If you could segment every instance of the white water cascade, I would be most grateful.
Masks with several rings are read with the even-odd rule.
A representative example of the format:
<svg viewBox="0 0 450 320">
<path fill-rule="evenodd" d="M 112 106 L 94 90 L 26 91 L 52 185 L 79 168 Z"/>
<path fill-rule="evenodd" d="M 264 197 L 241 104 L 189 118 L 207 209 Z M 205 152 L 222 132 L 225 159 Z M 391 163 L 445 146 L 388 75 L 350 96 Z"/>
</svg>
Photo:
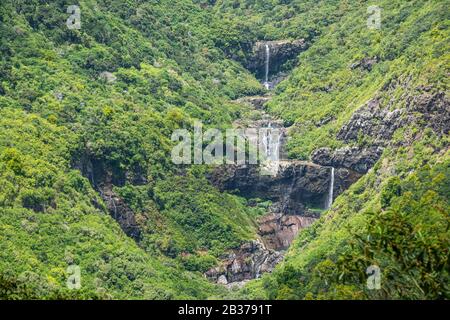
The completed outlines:
<svg viewBox="0 0 450 320">
<path fill-rule="evenodd" d="M 267 127 L 264 131 L 264 135 L 262 140 L 264 153 L 267 159 L 273 161 L 278 161 L 280 158 L 280 148 L 282 135 L 281 130 L 277 128 L 273 128 L 271 122 L 269 122 Z"/>
<path fill-rule="evenodd" d="M 327 202 L 327 206 L 326 209 L 330 209 L 332 205 L 333 201 L 334 184 L 335 176 L 335 169 L 333 166 L 331 169 L 331 177 L 328 196 Z"/>
<path fill-rule="evenodd" d="M 270 56 L 270 48 L 268 44 L 265 44 L 266 59 L 265 62 L 265 80 L 264 85 L 267 90 L 271 89 L 270 88 L 269 79 L 269 74 Z"/>
<path fill-rule="evenodd" d="M 270 121 L 267 128 L 264 128 L 262 137 L 261 138 L 262 145 L 260 150 L 260 154 L 263 153 L 265 159 L 263 166 L 266 173 L 263 174 L 276 175 L 279 168 L 280 152 L 282 137 L 282 131 L 278 128 L 273 126 Z"/>
</svg>

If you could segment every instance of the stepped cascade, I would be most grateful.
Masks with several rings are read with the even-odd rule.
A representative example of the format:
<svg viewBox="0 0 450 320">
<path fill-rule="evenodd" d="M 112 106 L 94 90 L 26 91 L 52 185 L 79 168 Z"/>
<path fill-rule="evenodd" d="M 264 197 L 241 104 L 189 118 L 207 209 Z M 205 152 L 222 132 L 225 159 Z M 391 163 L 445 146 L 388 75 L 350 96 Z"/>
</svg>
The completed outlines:
<svg viewBox="0 0 450 320">
<path fill-rule="evenodd" d="M 284 150 L 287 138 L 288 128 L 284 127 L 283 122 L 272 117 L 263 110 L 263 105 L 270 100 L 270 95 L 262 97 L 246 97 L 235 101 L 252 109 L 261 115 L 259 120 L 238 119 L 233 125 L 239 128 L 246 127 L 259 129 L 260 134 L 258 144 L 261 161 L 260 165 L 240 165 L 218 168 L 209 179 L 222 190 L 238 190 L 241 195 L 250 198 L 257 198 L 270 200 L 272 204 L 267 213 L 258 220 L 258 238 L 234 250 L 223 260 L 221 265 L 210 269 L 204 274 L 211 280 L 231 287 L 244 285 L 246 281 L 260 277 L 262 273 L 271 271 L 284 258 L 284 253 L 301 230 L 308 227 L 315 222 L 319 215 L 317 210 L 329 209 L 333 201 L 335 184 L 335 168 L 331 167 L 331 176 L 329 167 L 309 162 L 293 160 L 287 160 Z M 268 81 L 270 62 L 270 47 L 266 44 L 265 78 L 264 85 L 267 90 L 273 88 Z M 339 194 L 347 183 L 339 180 L 337 190 Z"/>
<path fill-rule="evenodd" d="M 450 118 L 448 1 L 402 0 L 362 1 L 254 1 L 179 0 L 169 1 L 3 1 L 0 6 L 0 249 L 0 300 L 175 300 L 181 303 L 164 310 L 180 317 L 211 318 L 229 315 L 275 316 L 279 310 L 253 300 L 441 300 L 449 298 L 450 201 Z M 210 307 L 189 301 L 224 300 Z"/>
<path fill-rule="evenodd" d="M 250 96 L 237 99 L 237 103 L 259 114 L 253 119 L 240 119 L 234 122 L 236 128 L 259 128 L 258 148 L 261 161 L 259 165 L 239 165 L 217 168 L 209 179 L 221 190 L 233 190 L 250 199 L 264 199 L 272 202 L 265 215 L 258 220 L 258 238 L 234 250 L 223 260 L 221 265 L 210 269 L 204 274 L 211 280 L 231 287 L 243 285 L 248 280 L 260 277 L 262 273 L 271 271 L 284 258 L 284 252 L 288 249 L 300 230 L 308 227 L 316 221 L 322 211 L 330 208 L 336 195 L 349 187 L 360 175 L 348 170 L 328 165 L 320 165 L 313 162 L 294 160 L 288 160 L 285 148 L 289 129 L 285 127 L 283 121 L 274 118 L 264 111 L 264 107 L 271 98 L 271 93 L 261 96 Z M 259 55 L 265 59 L 260 66 L 264 66 L 264 79 L 262 85 L 268 90 L 272 90 L 278 82 L 269 82 L 270 67 L 280 62 L 277 50 L 284 41 L 261 43 L 257 46 Z M 336 169 L 339 174 L 335 176 Z"/>
</svg>

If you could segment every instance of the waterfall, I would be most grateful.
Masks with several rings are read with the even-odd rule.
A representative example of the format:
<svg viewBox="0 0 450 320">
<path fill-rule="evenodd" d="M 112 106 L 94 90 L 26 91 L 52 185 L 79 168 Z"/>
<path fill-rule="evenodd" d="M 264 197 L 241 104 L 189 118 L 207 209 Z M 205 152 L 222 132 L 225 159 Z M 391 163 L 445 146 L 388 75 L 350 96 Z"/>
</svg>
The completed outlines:
<svg viewBox="0 0 450 320">
<path fill-rule="evenodd" d="M 334 182 L 335 178 L 335 169 L 333 166 L 331 169 L 331 177 L 328 196 L 327 202 L 327 206 L 326 209 L 330 209 L 332 205 L 333 201 Z"/>
<path fill-rule="evenodd" d="M 264 85 L 267 90 L 271 89 L 270 88 L 269 79 L 269 73 L 270 55 L 270 48 L 268 44 L 266 42 L 265 47 L 266 56 L 265 65 L 265 80 Z"/>
<path fill-rule="evenodd" d="M 282 135 L 281 131 L 277 127 L 273 127 L 272 122 L 269 122 L 267 126 L 264 130 L 264 135 L 262 141 L 264 148 L 264 152 L 267 159 L 273 161 L 278 161 L 280 158 L 280 154 L 279 156 Z"/>
<path fill-rule="evenodd" d="M 263 161 L 262 165 L 263 169 L 263 175 L 269 175 L 273 176 L 277 174 L 279 167 L 281 138 L 282 134 L 281 130 L 275 125 L 271 122 L 269 122 L 266 127 L 261 129 L 260 134 L 260 146 L 259 148 L 260 156 L 263 156 Z"/>
<path fill-rule="evenodd" d="M 280 149 L 282 133 L 281 132 L 279 129 L 275 129 L 276 139 L 275 144 L 274 142 L 273 147 L 272 160 L 277 161 L 281 160 L 280 159 Z M 271 133 L 271 137 L 273 137 L 272 135 L 272 131 Z"/>
</svg>

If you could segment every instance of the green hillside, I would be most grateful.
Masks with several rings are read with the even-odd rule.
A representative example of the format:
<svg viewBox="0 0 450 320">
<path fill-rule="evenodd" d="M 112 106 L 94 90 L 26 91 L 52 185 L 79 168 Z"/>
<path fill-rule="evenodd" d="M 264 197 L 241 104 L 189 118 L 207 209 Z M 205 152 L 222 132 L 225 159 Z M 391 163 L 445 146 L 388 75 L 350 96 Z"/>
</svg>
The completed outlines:
<svg viewBox="0 0 450 320">
<path fill-rule="evenodd" d="M 449 70 L 449 10 L 447 1 L 376 1 L 383 10 L 381 30 L 369 30 L 366 25 L 368 1 L 349 0 L 339 1 L 281 0 L 266 1 L 142 0 L 80 0 L 81 30 L 67 28 L 69 0 L 2 0 L 0 10 L 0 299 L 208 299 L 212 298 L 273 299 L 449 299 L 450 183 L 448 78 Z M 250 199 L 216 189 L 207 178 L 211 167 L 199 165 L 179 166 L 171 161 L 172 132 L 177 129 L 191 130 L 198 119 L 206 128 L 226 129 L 249 112 L 233 100 L 268 93 L 247 67 L 255 41 L 305 39 L 309 47 L 282 67 L 289 76 L 274 89 L 265 111 L 281 119 L 289 129 L 288 151 L 290 159 L 309 160 L 317 148 L 384 148 L 381 157 L 366 174 L 336 199 L 333 205 L 313 226 L 302 231 L 288 251 L 286 259 L 270 274 L 249 282 L 244 288 L 231 290 L 207 280 L 203 273 L 217 265 L 224 254 L 257 236 L 257 219 L 266 213 L 264 199 Z M 385 124 L 376 113 L 366 127 L 346 127 L 369 101 L 377 101 L 377 113 L 397 112 L 402 115 Z M 383 290 L 366 289 L 366 268 L 372 264 L 381 267 Z M 82 288 L 70 291 L 66 283 L 70 264 L 81 267 Z M 118 204 L 126 216 L 116 217 Z M 391 126 L 392 135 L 384 132 Z"/>
<path fill-rule="evenodd" d="M 348 1 L 345 14 L 325 29 L 310 48 L 299 56 L 299 64 L 288 80 L 278 86 L 275 97 L 269 104 L 269 109 L 294 127 L 289 145 L 290 156 L 308 160 L 312 151 L 321 147 L 339 148 L 345 145 L 365 147 L 378 144 L 371 132 L 360 131 L 356 139 L 345 141 L 338 139 L 340 130 L 367 101 L 376 98 L 386 110 L 405 110 L 404 118 L 415 112 L 418 119 L 400 128 L 395 132 L 381 158 L 370 172 L 337 199 L 332 209 L 312 228 L 303 232 L 291 248 L 287 260 L 273 273 L 244 291 L 244 296 L 278 299 L 354 299 L 367 298 L 390 299 L 432 299 L 449 297 L 449 180 L 450 176 L 448 130 L 433 125 L 437 118 L 448 121 L 448 99 L 443 106 L 427 111 L 434 114 L 432 119 L 424 111 L 414 110 L 414 104 L 425 96 L 447 99 L 449 62 L 448 4 L 443 1 L 377 1 L 378 5 L 383 8 L 382 30 L 368 30 L 365 26 L 365 2 Z M 371 291 L 366 288 L 366 267 L 377 264 L 383 272 L 383 291 Z M 366 57 L 377 57 L 378 61 L 371 70 L 352 69 L 350 65 Z M 380 120 L 374 115 L 374 124 Z"/>
<path fill-rule="evenodd" d="M 258 82 L 237 63 L 226 59 L 207 34 L 211 17 L 189 1 L 164 1 L 157 5 L 138 1 L 85 1 L 80 3 L 83 27 L 79 30 L 66 29 L 68 1 L 9 1 L 1 3 L 1 53 L 0 140 L 1 168 L 0 225 L 1 230 L 0 271 L 7 284 L 17 288 L 17 298 L 23 293 L 38 298 L 49 298 L 75 294 L 66 292 L 66 267 L 71 264 L 80 265 L 84 280 L 83 289 L 75 295 L 80 298 L 206 298 L 220 291 L 201 276 L 201 271 L 216 263 L 216 256 L 255 234 L 253 220 L 260 212 L 245 205 L 245 200 L 219 192 L 211 187 L 205 187 L 204 168 L 192 168 L 181 177 L 170 157 L 172 131 L 177 128 L 190 128 L 196 117 L 215 127 L 227 127 L 240 113 L 235 106 L 227 102 L 230 98 L 261 91 Z M 96 189 L 99 183 L 109 184 L 132 208 L 141 233 L 139 242 L 127 237 L 109 214 Z M 92 180 L 77 170 L 89 162 L 102 172 Z M 111 84 L 99 76 L 104 71 L 113 73 L 117 80 Z M 181 259 L 180 252 L 191 253 L 191 258 Z M 10 296 L 4 288 L 2 296 Z"/>
</svg>

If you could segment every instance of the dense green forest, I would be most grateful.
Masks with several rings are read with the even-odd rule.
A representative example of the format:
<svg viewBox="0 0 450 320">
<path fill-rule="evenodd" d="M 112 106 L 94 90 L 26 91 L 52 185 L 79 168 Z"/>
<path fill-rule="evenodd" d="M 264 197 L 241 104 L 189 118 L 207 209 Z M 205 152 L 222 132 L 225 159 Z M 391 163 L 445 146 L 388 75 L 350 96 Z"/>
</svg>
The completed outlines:
<svg viewBox="0 0 450 320">
<path fill-rule="evenodd" d="M 64 0 L 2 0 L 0 10 L 0 299 L 349 299 L 449 299 L 450 214 L 450 179 L 448 79 L 449 71 L 449 10 L 447 1 L 422 1 L 380 0 L 375 3 L 382 8 L 382 29 L 367 29 L 367 7 L 373 3 L 361 0 L 276 0 L 266 1 L 244 0 L 223 1 L 187 0 L 79 0 L 81 29 L 67 28 L 67 8 L 75 3 Z M 319 148 L 366 148 L 382 145 L 383 152 L 372 168 L 338 198 L 314 225 L 302 231 L 274 271 L 233 290 L 209 281 L 203 274 L 218 263 L 226 252 L 257 236 L 257 219 L 266 213 L 267 204 L 260 199 L 251 199 L 217 189 L 207 178 L 211 168 L 205 165 L 179 166 L 171 161 L 172 132 L 177 129 L 192 129 L 196 120 L 211 128 L 226 129 L 248 112 L 234 101 L 241 97 L 267 94 L 259 79 L 246 68 L 256 41 L 304 39 L 309 47 L 282 66 L 290 75 L 275 88 L 265 110 L 291 128 L 287 147 L 290 159 L 311 160 L 312 153 Z M 376 100 L 380 112 L 399 112 L 398 124 L 389 136 L 375 114 L 371 125 L 343 138 L 346 126 L 370 100 Z M 382 268 L 382 290 L 366 289 L 366 268 L 372 264 Z M 81 289 L 71 291 L 66 284 L 70 264 L 81 267 Z M 106 199 L 118 199 L 132 225 L 121 223 Z"/>
</svg>

